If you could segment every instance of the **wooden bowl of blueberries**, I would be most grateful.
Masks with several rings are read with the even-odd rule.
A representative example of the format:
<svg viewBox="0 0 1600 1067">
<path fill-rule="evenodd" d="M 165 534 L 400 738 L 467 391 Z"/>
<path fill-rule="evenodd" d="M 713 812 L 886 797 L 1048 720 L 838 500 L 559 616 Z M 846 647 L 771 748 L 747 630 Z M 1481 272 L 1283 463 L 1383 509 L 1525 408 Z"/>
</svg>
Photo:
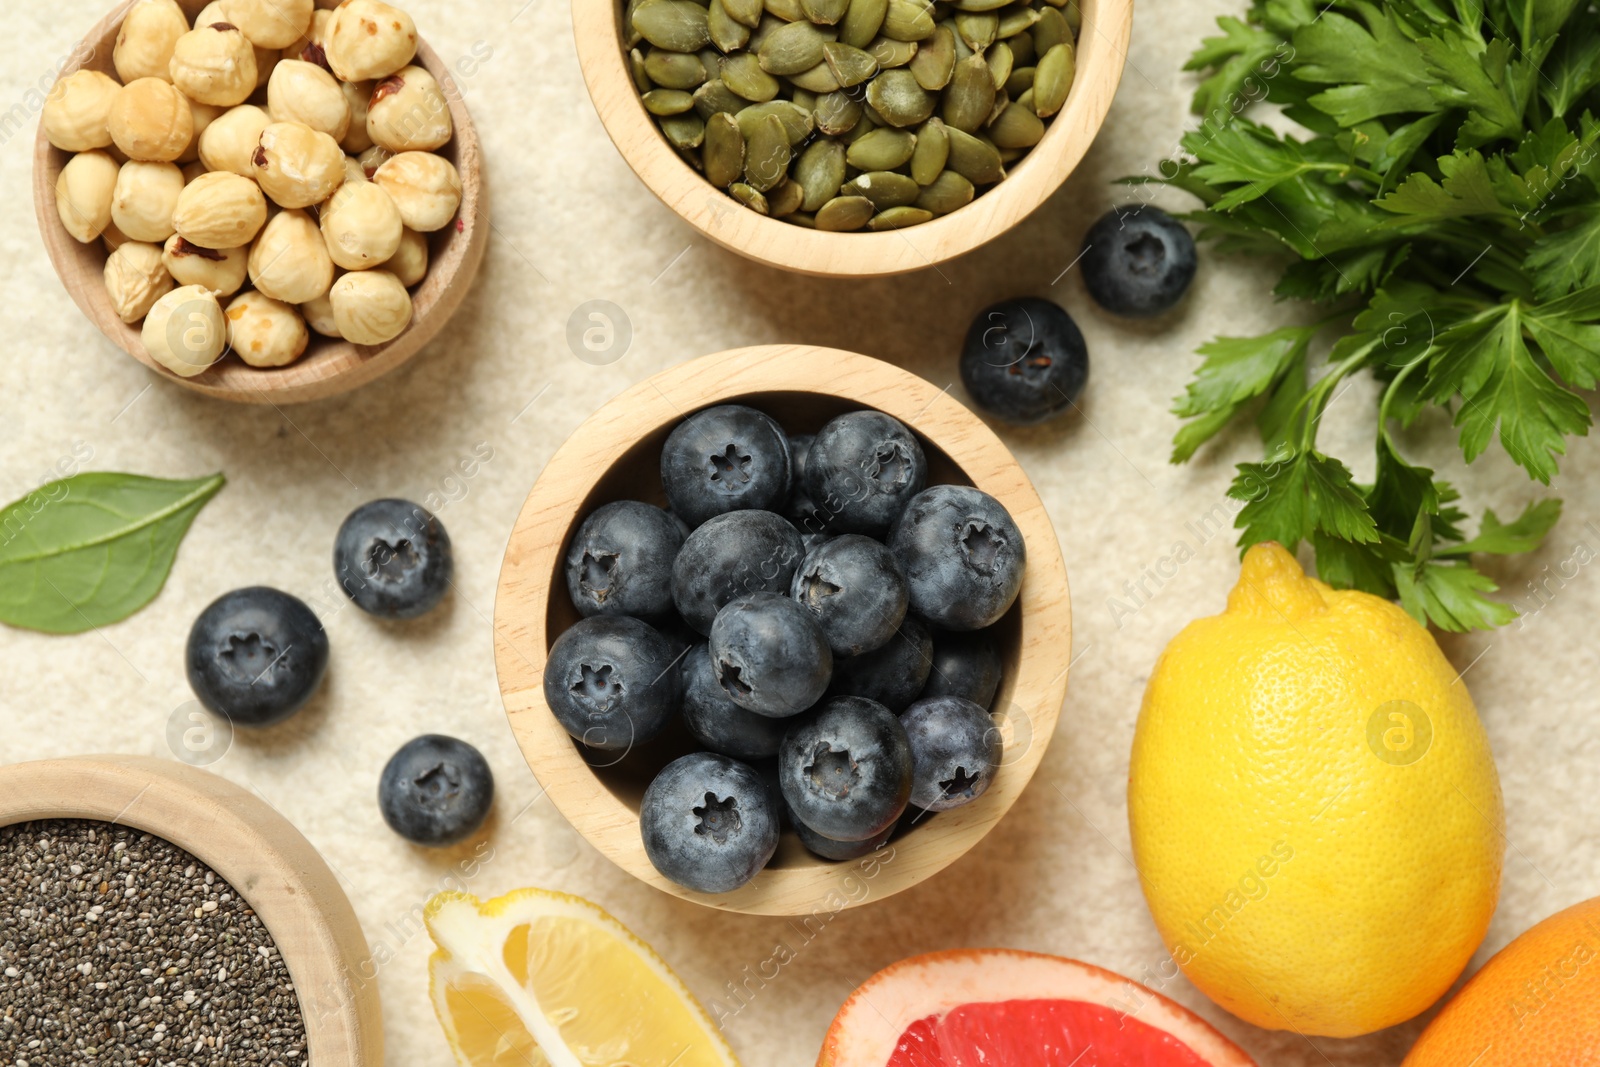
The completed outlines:
<svg viewBox="0 0 1600 1067">
<path fill-rule="evenodd" d="M 838 350 L 792 345 L 740 349 L 687 362 L 634 386 L 595 412 L 551 459 L 520 512 L 503 564 L 495 612 L 496 664 L 510 723 L 531 769 L 567 820 L 614 863 L 665 892 L 727 911 L 780 916 L 839 910 L 904 891 L 956 861 L 996 825 L 1027 785 L 1044 755 L 1064 699 L 1071 653 L 1071 610 L 1064 563 L 1045 507 L 1012 455 L 978 417 L 925 380 L 879 360 Z"/>
</svg>

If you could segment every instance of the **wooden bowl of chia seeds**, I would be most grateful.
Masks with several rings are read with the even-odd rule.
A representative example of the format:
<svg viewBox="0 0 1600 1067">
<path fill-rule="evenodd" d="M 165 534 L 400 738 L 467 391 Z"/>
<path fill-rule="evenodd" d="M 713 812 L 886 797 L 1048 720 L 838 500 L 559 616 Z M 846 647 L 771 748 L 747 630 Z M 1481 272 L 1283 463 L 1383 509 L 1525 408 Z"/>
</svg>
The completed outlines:
<svg viewBox="0 0 1600 1067">
<path fill-rule="evenodd" d="M 194 1062 L 369 1067 L 383 1063 L 381 1016 L 375 970 L 356 915 L 333 873 L 314 848 L 281 814 L 251 793 L 209 772 L 150 757 L 100 755 L 0 767 L 0 1016 L 41 1021 L 24 1039 L 43 1041 L 25 1056 L 36 1064 L 65 1062 L 85 1054 L 102 1062 Z"/>
<path fill-rule="evenodd" d="M 643 100 L 629 56 L 629 31 L 623 26 L 629 4 L 616 0 L 572 0 L 576 48 L 593 104 L 616 147 L 643 183 L 677 214 L 711 241 L 756 261 L 800 273 L 831 277 L 867 277 L 892 275 L 931 267 L 976 249 L 1011 229 L 1041 206 L 1067 179 L 1097 137 L 1123 73 L 1132 27 L 1133 0 L 1076 0 L 1082 19 L 1076 35 L 1076 69 L 1064 107 L 1048 117 L 1043 135 L 996 184 L 980 185 L 975 199 L 951 211 L 931 203 L 937 218 L 878 231 L 835 232 L 814 228 L 824 218 L 820 212 L 804 227 L 791 219 L 766 217 L 714 185 L 672 145 Z M 1048 0 L 1051 11 L 1067 0 Z M 938 19 L 945 7 L 928 9 Z M 792 148 L 799 159 L 803 140 Z M 678 117 L 692 120 L 697 110 Z"/>
</svg>

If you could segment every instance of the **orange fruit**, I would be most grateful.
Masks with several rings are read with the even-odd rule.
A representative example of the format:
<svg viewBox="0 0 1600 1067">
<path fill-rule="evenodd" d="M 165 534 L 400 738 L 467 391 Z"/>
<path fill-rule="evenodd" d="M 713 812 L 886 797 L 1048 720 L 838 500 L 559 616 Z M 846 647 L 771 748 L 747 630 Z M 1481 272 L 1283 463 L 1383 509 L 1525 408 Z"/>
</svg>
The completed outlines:
<svg viewBox="0 0 1600 1067">
<path fill-rule="evenodd" d="M 1461 990 L 1425 1030 L 1402 1067 L 1595 1067 L 1600 1064 L 1600 897 L 1571 907 L 1542 921 L 1498 952 Z"/>
</svg>

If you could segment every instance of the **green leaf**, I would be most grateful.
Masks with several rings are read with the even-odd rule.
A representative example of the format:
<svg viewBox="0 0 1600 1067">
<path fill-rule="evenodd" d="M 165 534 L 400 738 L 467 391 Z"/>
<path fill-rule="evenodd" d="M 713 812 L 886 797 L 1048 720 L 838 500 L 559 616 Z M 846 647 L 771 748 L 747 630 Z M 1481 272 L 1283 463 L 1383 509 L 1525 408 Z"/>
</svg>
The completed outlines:
<svg viewBox="0 0 1600 1067">
<path fill-rule="evenodd" d="M 1563 29 L 1543 73 L 1541 92 L 1552 113 L 1563 116 L 1571 111 L 1591 89 L 1600 84 L 1600 35 L 1592 18 L 1578 18 Z"/>
<path fill-rule="evenodd" d="M 1490 215 L 1510 216 L 1514 214 L 1499 200 L 1483 156 L 1474 150 L 1440 158 L 1437 165 L 1444 176 L 1442 184 L 1423 171 L 1415 171 L 1391 193 L 1375 202 L 1381 208 L 1404 218 L 1390 222 L 1391 226 L 1431 223 L 1469 216 Z"/>
<path fill-rule="evenodd" d="M 1233 115 L 1243 110 L 1243 105 L 1261 98 L 1264 93 L 1264 83 L 1277 68 L 1271 62 L 1275 56 L 1288 51 L 1285 42 L 1275 34 L 1232 17 L 1217 18 L 1217 25 L 1223 31 L 1221 36 L 1206 38 L 1184 66 L 1184 70 L 1214 70 L 1197 88 L 1193 103 L 1193 113 L 1204 116 L 1212 125 L 1223 125 Z"/>
<path fill-rule="evenodd" d="M 1265 392 L 1296 357 L 1303 354 L 1316 333 L 1316 327 L 1287 327 L 1263 336 L 1247 338 L 1222 337 L 1201 346 L 1198 351 L 1205 359 L 1183 397 L 1178 398 L 1172 410 L 1180 416 L 1189 417 L 1232 405 Z"/>
<path fill-rule="evenodd" d="M 1242 464 L 1228 495 L 1246 502 L 1234 524 L 1244 530 L 1240 543 L 1246 546 L 1264 541 L 1276 541 L 1291 549 L 1317 531 L 1356 543 L 1377 541 L 1379 536 L 1364 500 L 1352 487 L 1349 469 L 1338 460 L 1311 450 L 1257 464 Z"/>
<path fill-rule="evenodd" d="M 1367 27 L 1335 11 L 1327 11 L 1317 20 L 1295 32 L 1293 39 L 1298 65 L 1293 73 L 1302 80 L 1336 86 L 1311 98 L 1311 103 L 1347 127 L 1385 115 L 1410 112 L 1427 113 L 1442 109 L 1428 88 L 1434 79 L 1430 76 L 1417 45 L 1402 33 L 1392 15 L 1365 4 L 1354 5 L 1364 16 Z"/>
<path fill-rule="evenodd" d="M 1227 425 L 1243 406 L 1242 402 L 1200 416 L 1183 425 L 1174 435 L 1173 447 L 1169 462 L 1179 464 L 1187 462 L 1198 448 Z"/>
<path fill-rule="evenodd" d="M 1536 242 L 1523 263 L 1533 277 L 1536 290 L 1542 300 L 1552 300 L 1578 288 L 1600 285 L 1600 205 L 1596 205 L 1593 211 L 1586 212 L 1569 228 L 1546 236 Z"/>
<path fill-rule="evenodd" d="M 1386 542 L 1354 543 L 1316 532 L 1311 539 L 1315 549 L 1318 578 L 1338 588 L 1353 588 L 1385 598 L 1396 596 L 1391 557 L 1400 554 Z"/>
<path fill-rule="evenodd" d="M 1493 510 L 1486 510 L 1477 537 L 1439 552 L 1440 556 L 1465 556 L 1475 553 L 1502 555 L 1523 554 L 1537 550 L 1561 516 L 1562 502 L 1556 499 L 1546 499 L 1529 505 L 1517 519 L 1508 524 L 1501 523 Z"/>
<path fill-rule="evenodd" d="M 1600 378 L 1600 326 L 1580 324 L 1571 318 L 1533 308 L 1525 315 L 1525 326 L 1557 373 L 1570 385 L 1584 389 L 1592 389 Z"/>
<path fill-rule="evenodd" d="M 116 622 L 136 612 L 154 598 L 164 584 L 179 545 L 197 513 L 225 483 L 222 474 L 190 481 L 172 481 L 111 472 L 91 472 L 49 483 L 0 511 L 0 622 L 52 633 L 75 633 Z"/>
<path fill-rule="evenodd" d="M 1520 81 L 1523 68 L 1510 60 L 1512 45 L 1498 37 L 1485 46 L 1480 38 L 1453 37 L 1447 38 L 1432 37 L 1418 42 L 1417 46 L 1426 60 L 1427 70 L 1440 80 L 1429 91 L 1443 104 L 1464 110 L 1468 114 L 1458 136 L 1458 143 L 1464 147 L 1477 146 L 1499 138 L 1520 136 L 1522 129 L 1522 114 L 1526 101 Z"/>
<path fill-rule="evenodd" d="M 1482 594 L 1496 591 L 1498 587 L 1487 577 L 1465 563 L 1447 563 L 1428 561 L 1418 566 L 1397 563 L 1393 569 L 1400 602 L 1408 613 L 1425 625 L 1430 622 L 1442 629 L 1454 632 L 1463 632 L 1473 629 L 1489 629 L 1509 623 L 1517 617 L 1517 612 L 1509 605 L 1489 599 Z"/>
</svg>

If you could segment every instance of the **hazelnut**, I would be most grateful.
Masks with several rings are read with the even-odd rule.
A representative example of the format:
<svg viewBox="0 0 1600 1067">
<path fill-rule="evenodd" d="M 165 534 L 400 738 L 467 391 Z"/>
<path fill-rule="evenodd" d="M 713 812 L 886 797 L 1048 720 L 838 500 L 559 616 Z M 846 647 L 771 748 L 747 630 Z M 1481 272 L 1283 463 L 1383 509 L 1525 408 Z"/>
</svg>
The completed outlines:
<svg viewBox="0 0 1600 1067">
<path fill-rule="evenodd" d="M 349 82 L 383 78 L 406 66 L 414 57 L 417 47 L 417 35 L 413 20 L 404 12 L 380 0 L 344 0 L 335 10 L 329 24 L 325 46 L 327 58 L 333 71 L 341 80 Z"/>
<path fill-rule="evenodd" d="M 132 324 L 145 317 L 157 300 L 173 289 L 174 281 L 163 263 L 161 249 L 153 244 L 128 240 L 107 258 L 104 269 L 104 280 L 113 308 L 124 323 Z"/>
<path fill-rule="evenodd" d="M 255 173 L 253 159 L 262 133 L 272 121 L 265 111 L 253 105 L 244 105 L 228 110 L 209 124 L 198 139 L 200 158 L 210 171 L 226 171 L 253 179 Z"/>
<path fill-rule="evenodd" d="M 205 104 L 188 99 L 194 131 L 189 144 L 177 161 L 183 165 L 199 161 L 199 152 L 200 138 L 211 123 L 224 114 L 227 109 L 216 105 Z"/>
<path fill-rule="evenodd" d="M 329 294 L 336 325 L 344 338 L 358 345 L 371 346 L 384 344 L 392 340 L 405 330 L 411 321 L 413 309 L 410 295 L 395 274 L 379 269 L 346 273 L 334 283 Z"/>
<path fill-rule="evenodd" d="M 315 64 L 299 60 L 284 60 L 278 64 L 267 87 L 269 114 L 278 122 L 296 121 L 341 141 L 346 135 L 352 120 L 351 110 L 344 90 L 331 74 Z"/>
<path fill-rule="evenodd" d="M 400 214 L 390 197 L 376 184 L 364 180 L 358 183 L 346 183 L 321 209 L 321 229 L 333 263 L 348 270 L 363 270 L 383 264 L 395 254 L 399 247 L 403 230 Z"/>
<path fill-rule="evenodd" d="M 367 177 L 371 179 L 382 164 L 393 158 L 394 153 L 378 145 L 373 145 L 357 154 L 358 161 Z"/>
<path fill-rule="evenodd" d="M 321 335 L 337 339 L 343 339 L 334 317 L 330 298 L 327 294 L 299 305 L 299 309 L 312 330 Z"/>
<path fill-rule="evenodd" d="M 375 84 L 369 103 L 367 131 L 372 141 L 396 152 L 437 149 L 449 142 L 453 132 L 450 110 L 436 80 L 422 67 L 408 66 Z"/>
<path fill-rule="evenodd" d="M 228 296 L 237 292 L 243 285 L 248 273 L 248 248 L 211 249 L 193 244 L 180 235 L 175 234 L 166 241 L 162 254 L 162 261 L 166 269 L 180 285 L 197 285 L 215 292 L 220 296 Z"/>
<path fill-rule="evenodd" d="M 238 26 L 252 43 L 262 48 L 280 50 L 288 46 L 303 35 L 311 25 L 314 11 L 314 0 L 226 0 L 226 9 L 232 22 Z"/>
<path fill-rule="evenodd" d="M 174 289 L 158 299 L 147 314 L 141 332 L 142 341 L 149 356 L 160 365 L 181 376 L 191 377 L 203 372 L 224 353 L 227 341 L 226 321 L 219 303 L 211 291 L 200 286 L 190 285 Z"/>
<path fill-rule="evenodd" d="M 345 184 L 370 181 L 370 179 L 358 160 L 350 156 L 345 156 Z"/>
<path fill-rule="evenodd" d="M 193 116 L 185 96 L 170 82 L 154 77 L 146 77 L 127 83 L 114 99 L 108 115 L 108 128 L 115 145 L 132 160 L 167 162 L 178 159 L 186 150 L 193 136 Z"/>
<path fill-rule="evenodd" d="M 350 155 L 358 155 L 373 146 L 373 141 L 367 131 L 367 122 L 373 86 L 372 82 L 340 82 L 340 86 L 350 109 L 350 122 L 348 131 L 341 141 L 341 147 Z"/>
<path fill-rule="evenodd" d="M 42 110 L 41 125 L 49 141 L 53 146 L 69 152 L 78 152 L 107 147 L 113 143 L 108 124 L 111 108 L 122 87 L 119 83 L 104 73 L 85 69 L 79 70 L 57 82 L 46 99 Z"/>
<path fill-rule="evenodd" d="M 314 63 L 332 72 L 326 61 L 325 52 L 327 33 L 333 14 L 331 10 L 317 9 L 313 14 L 311 23 L 302 35 L 282 50 L 281 60 L 303 60 Z M 305 55 L 306 48 L 316 47 L 315 58 Z"/>
<path fill-rule="evenodd" d="M 229 107 L 243 103 L 256 88 L 258 70 L 254 50 L 243 34 L 228 22 L 218 22 L 185 34 L 177 43 L 169 68 L 173 82 L 186 96 L 203 103 Z"/>
<path fill-rule="evenodd" d="M 394 200 L 406 227 L 424 233 L 437 231 L 450 223 L 459 209 L 462 195 L 462 184 L 455 167 L 443 157 L 425 152 L 411 151 L 396 155 L 378 168 L 372 179 Z"/>
<path fill-rule="evenodd" d="M 175 231 L 190 242 L 201 247 L 225 249 L 249 245 L 267 221 L 267 204 L 260 188 L 251 180 L 229 172 L 210 172 L 182 188 L 171 221 Z"/>
<path fill-rule="evenodd" d="M 104 232 L 112 221 L 112 208 L 119 171 L 117 162 L 106 151 L 94 150 L 74 155 L 61 170 L 56 183 L 56 206 L 62 225 L 73 238 L 84 243 L 92 242 Z"/>
<path fill-rule="evenodd" d="M 414 230 L 404 229 L 398 249 L 392 257 L 381 266 L 395 275 L 407 289 L 420 283 L 426 275 L 429 263 L 430 251 L 426 237 Z"/>
<path fill-rule="evenodd" d="M 208 27 L 216 23 L 233 23 L 226 10 L 224 0 L 213 0 L 200 10 L 194 19 L 192 25 L 192 29 L 200 29 Z"/>
<path fill-rule="evenodd" d="M 131 240 L 117 228 L 114 222 L 109 222 L 100 236 L 108 254 L 113 253 L 124 244 Z"/>
<path fill-rule="evenodd" d="M 163 80 L 169 80 L 169 65 L 176 43 L 190 28 L 184 12 L 175 0 L 138 0 L 124 18 L 113 47 L 113 63 L 119 78 L 125 85 L 139 79 L 151 77 Z"/>
<path fill-rule="evenodd" d="M 253 175 L 270 198 L 284 208 L 303 208 L 325 201 L 342 183 L 345 175 L 343 154 L 334 138 L 298 122 L 275 122 L 263 129 L 253 159 Z"/>
<path fill-rule="evenodd" d="M 293 362 L 303 354 L 309 342 L 309 334 L 306 323 L 296 307 L 249 290 L 231 301 L 225 311 L 230 349 L 246 363 L 255 367 L 277 367 Z"/>
<path fill-rule="evenodd" d="M 326 294 L 333 281 L 334 267 L 325 242 L 316 224 L 304 210 L 285 210 L 270 218 L 250 251 L 248 265 L 250 278 L 257 288 L 270 297 L 290 303 L 301 304 Z"/>
<path fill-rule="evenodd" d="M 197 160 L 182 165 L 181 170 L 183 174 L 186 186 L 195 181 L 198 177 L 211 172 L 207 170 L 203 162 Z"/>
<path fill-rule="evenodd" d="M 122 165 L 117 176 L 111 208 L 112 217 L 119 229 L 131 239 L 159 244 L 173 233 L 172 217 L 185 184 L 181 169 L 174 163 L 148 162 L 134 160 Z"/>
</svg>

